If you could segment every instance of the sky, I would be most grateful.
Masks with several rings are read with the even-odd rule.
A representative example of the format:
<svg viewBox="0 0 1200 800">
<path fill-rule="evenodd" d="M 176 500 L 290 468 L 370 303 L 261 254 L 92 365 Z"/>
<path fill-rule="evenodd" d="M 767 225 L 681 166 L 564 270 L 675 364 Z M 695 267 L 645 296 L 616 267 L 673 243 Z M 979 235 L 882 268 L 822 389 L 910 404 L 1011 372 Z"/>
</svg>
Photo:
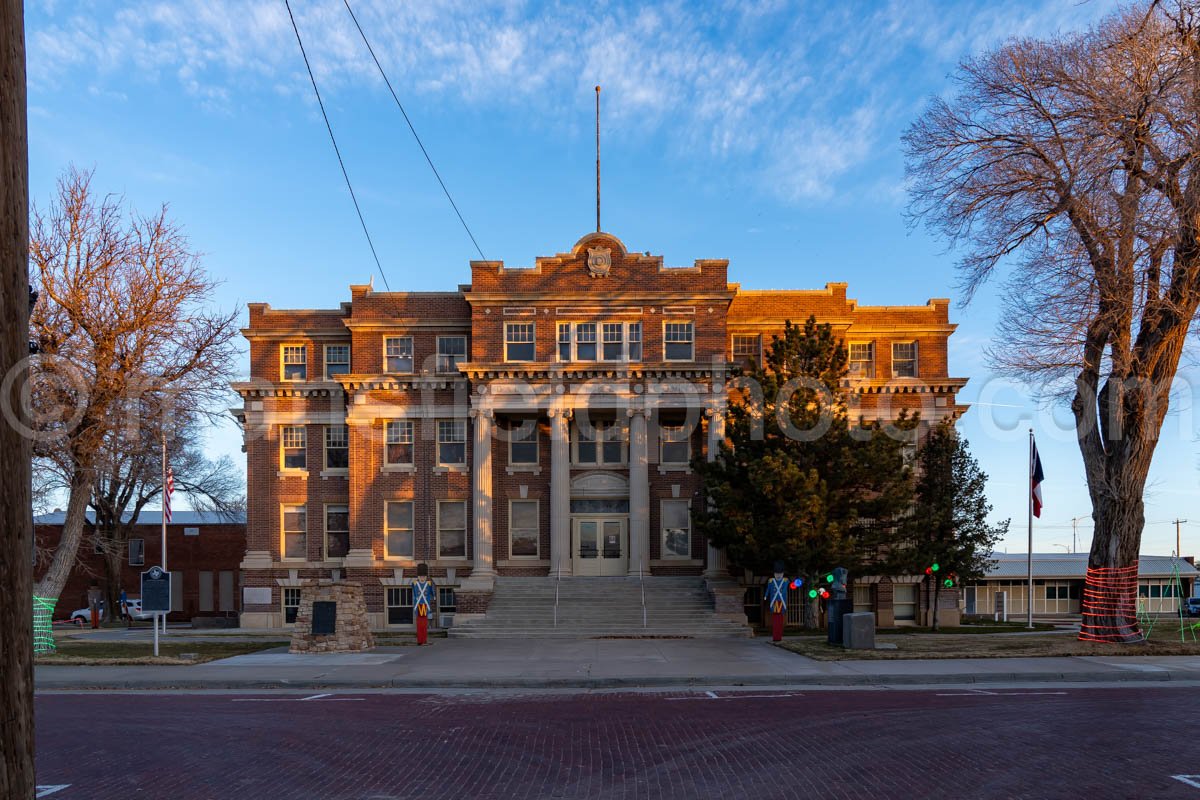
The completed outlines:
<svg viewBox="0 0 1200 800">
<path fill-rule="evenodd" d="M 793 3 L 780 0 L 730 0 L 692 4 L 351 0 L 351 6 L 486 258 L 521 266 L 566 249 L 594 227 L 594 85 L 602 85 L 603 227 L 637 251 L 651 251 L 675 266 L 701 258 L 728 258 L 730 278 L 746 288 L 817 288 L 841 280 L 862 304 L 922 304 L 931 297 L 953 298 L 950 373 L 971 379 L 960 399 L 974 405 L 959 424 L 986 473 L 994 519 L 1013 519 L 1001 550 L 1026 551 L 1028 428 L 1034 428 L 1045 471 L 1045 509 L 1034 530 L 1034 551 L 1052 553 L 1091 545 L 1090 505 L 1067 410 L 1035 402 L 1028 387 L 994 378 L 982 352 L 994 337 L 999 287 L 987 286 L 966 306 L 957 287 L 956 252 L 907 218 L 901 136 L 931 96 L 948 92 L 955 64 L 1012 36 L 1046 37 L 1084 27 L 1115 8 L 1108 0 Z M 96 170 L 93 185 L 148 213 L 166 202 L 220 285 L 214 301 L 226 310 L 265 300 L 278 308 L 334 307 L 348 297 L 348 285 L 373 279 L 396 290 L 447 290 L 469 280 L 469 260 L 480 257 L 448 204 L 340 0 L 295 0 L 291 6 L 383 270 L 378 273 L 324 127 L 284 2 L 103 2 L 30 1 L 26 4 L 31 200 L 44 208 L 68 164 Z M 1151 470 L 1142 552 L 1169 553 L 1175 549 L 1175 519 L 1182 518 L 1183 554 L 1200 552 L 1200 426 L 1193 413 L 1200 367 L 1189 357 Z M 210 449 L 245 463 L 233 420 L 211 434 Z"/>
</svg>

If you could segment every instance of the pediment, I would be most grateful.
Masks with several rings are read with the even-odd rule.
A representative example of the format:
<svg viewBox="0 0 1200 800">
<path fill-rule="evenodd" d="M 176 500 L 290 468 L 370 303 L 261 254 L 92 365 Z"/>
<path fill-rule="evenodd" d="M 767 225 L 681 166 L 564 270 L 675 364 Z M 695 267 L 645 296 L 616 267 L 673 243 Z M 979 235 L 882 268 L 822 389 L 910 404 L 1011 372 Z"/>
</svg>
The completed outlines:
<svg viewBox="0 0 1200 800">
<path fill-rule="evenodd" d="M 576 497 L 621 497 L 628 496 L 629 490 L 629 485 L 627 480 L 619 474 L 606 471 L 595 471 L 582 474 L 572 480 L 571 485 L 571 496 Z"/>
</svg>

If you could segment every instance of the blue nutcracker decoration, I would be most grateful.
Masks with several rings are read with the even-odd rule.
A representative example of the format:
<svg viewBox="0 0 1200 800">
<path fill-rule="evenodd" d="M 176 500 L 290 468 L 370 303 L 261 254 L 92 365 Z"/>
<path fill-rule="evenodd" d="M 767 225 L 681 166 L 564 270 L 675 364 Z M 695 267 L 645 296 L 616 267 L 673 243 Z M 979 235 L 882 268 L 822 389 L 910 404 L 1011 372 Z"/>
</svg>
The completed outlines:
<svg viewBox="0 0 1200 800">
<path fill-rule="evenodd" d="M 418 645 L 425 645 L 427 641 L 428 624 L 429 618 L 436 606 L 435 584 L 428 579 L 428 566 L 423 563 L 418 565 L 417 576 L 412 585 L 413 595 L 413 605 L 415 617 Z"/>
<path fill-rule="evenodd" d="M 768 581 L 766 591 L 767 605 L 771 612 L 772 640 L 776 642 L 781 641 L 787 602 L 787 592 L 790 584 L 784 576 L 784 566 L 781 561 L 774 564 L 774 577 Z"/>
</svg>

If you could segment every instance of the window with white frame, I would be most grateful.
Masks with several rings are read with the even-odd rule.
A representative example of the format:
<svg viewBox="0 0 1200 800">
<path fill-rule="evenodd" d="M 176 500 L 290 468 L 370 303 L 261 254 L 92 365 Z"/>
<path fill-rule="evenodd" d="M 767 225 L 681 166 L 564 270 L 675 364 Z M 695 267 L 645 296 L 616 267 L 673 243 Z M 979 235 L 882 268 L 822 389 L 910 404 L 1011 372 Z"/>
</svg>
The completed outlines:
<svg viewBox="0 0 1200 800">
<path fill-rule="evenodd" d="M 282 508 L 282 558 L 289 560 L 305 560 L 307 556 L 307 537 L 306 506 L 302 504 L 284 504 Z"/>
<path fill-rule="evenodd" d="M 539 460 L 537 422 L 533 419 L 518 419 L 512 421 L 509 430 L 509 465 L 537 465 Z"/>
<path fill-rule="evenodd" d="M 874 342 L 851 342 L 848 346 L 849 367 L 848 371 L 850 377 L 861 378 L 874 378 Z"/>
<path fill-rule="evenodd" d="M 574 328 L 575 342 L 575 361 L 595 361 L 597 357 L 597 323 L 577 323 Z"/>
<path fill-rule="evenodd" d="M 603 323 L 587 322 L 576 323 L 562 322 L 558 324 L 557 353 L 558 360 L 562 362 L 577 361 L 640 361 L 642 356 L 642 328 L 640 322 L 607 322 Z"/>
<path fill-rule="evenodd" d="M 535 500 L 511 500 L 509 518 L 510 550 L 512 558 L 537 558 L 539 554 L 539 502 Z"/>
<path fill-rule="evenodd" d="M 306 357 L 307 345 L 281 345 L 282 381 L 307 381 Z"/>
<path fill-rule="evenodd" d="M 128 542 L 128 562 L 130 566 L 140 566 L 144 565 L 144 538 L 131 538 Z"/>
<path fill-rule="evenodd" d="M 664 361 L 692 361 L 694 356 L 694 322 L 664 322 Z"/>
<path fill-rule="evenodd" d="M 558 324 L 558 360 L 565 362 L 573 360 L 573 327 L 571 323 L 562 322 Z"/>
<path fill-rule="evenodd" d="M 892 342 L 892 373 L 894 377 L 917 377 L 917 342 Z"/>
<path fill-rule="evenodd" d="M 627 324 L 628 352 L 628 361 L 640 361 L 642 358 L 642 322 L 632 322 Z"/>
<path fill-rule="evenodd" d="M 510 322 L 505 324 L 505 360 L 509 362 L 531 362 L 536 360 L 535 333 L 535 322 Z"/>
<path fill-rule="evenodd" d="M 894 620 L 898 622 L 916 621 L 917 589 L 916 584 L 893 584 L 893 602 Z"/>
<path fill-rule="evenodd" d="M 384 338 L 385 372 L 393 374 L 407 374 L 414 372 L 414 358 L 413 339 L 409 336 L 390 336 Z"/>
<path fill-rule="evenodd" d="M 349 551 L 349 514 L 348 505 L 342 504 L 331 504 L 325 506 L 325 541 L 326 557 L 333 559 L 345 558 Z"/>
<path fill-rule="evenodd" d="M 442 559 L 463 559 L 467 558 L 466 537 L 466 502 L 457 500 L 438 501 L 437 515 L 438 557 Z"/>
<path fill-rule="evenodd" d="M 302 470 L 307 468 L 306 453 L 306 427 L 302 426 L 281 426 L 281 461 L 282 469 L 289 470 Z"/>
<path fill-rule="evenodd" d="M 673 558 L 680 559 L 691 557 L 691 526 L 689 500 L 663 500 L 661 508 L 662 538 L 662 557 L 668 559 Z"/>
<path fill-rule="evenodd" d="M 348 443 L 348 425 L 325 425 L 324 434 L 325 469 L 347 469 L 349 448 Z"/>
<path fill-rule="evenodd" d="M 325 377 L 330 381 L 338 375 L 350 373 L 350 346 L 345 344 L 339 345 L 325 345 L 324 352 Z"/>
<path fill-rule="evenodd" d="M 575 463 L 582 465 L 620 464 L 625 463 L 627 436 L 625 427 L 612 420 L 579 420 L 573 427 L 574 437 Z"/>
<path fill-rule="evenodd" d="M 605 361 L 619 361 L 626 360 L 625 347 L 624 325 L 618 321 L 614 323 L 602 323 L 601 328 L 602 341 L 601 358 Z"/>
<path fill-rule="evenodd" d="M 388 587 L 386 593 L 387 625 L 404 625 L 413 624 L 413 591 L 411 586 L 401 586 L 399 587 Z"/>
<path fill-rule="evenodd" d="M 282 606 L 285 624 L 295 624 L 297 614 L 300 605 L 301 591 L 300 587 L 283 587 L 281 592 L 282 600 Z"/>
<path fill-rule="evenodd" d="M 385 505 L 385 558 L 394 559 L 410 559 L 415 557 L 413 519 L 413 503 L 409 501 L 387 501 Z"/>
<path fill-rule="evenodd" d="M 854 612 L 868 612 L 873 611 L 873 608 L 870 584 L 854 584 L 852 588 L 853 596 L 853 608 Z"/>
<path fill-rule="evenodd" d="M 660 424 L 660 464 L 685 464 L 690 463 L 691 458 L 688 426 L 684 424 L 674 425 Z"/>
<path fill-rule="evenodd" d="M 466 420 L 437 420 L 438 433 L 437 448 L 438 466 L 460 466 L 465 464 L 466 448 Z"/>
<path fill-rule="evenodd" d="M 388 420 L 385 424 L 385 464 L 390 465 L 413 465 L 414 425 L 413 420 Z"/>
<path fill-rule="evenodd" d="M 459 364 L 466 361 L 467 353 L 467 340 L 465 336 L 440 336 L 437 340 L 438 346 L 435 369 L 439 373 L 454 373 L 459 371 Z"/>
<path fill-rule="evenodd" d="M 441 615 L 454 614 L 457 610 L 456 595 L 454 586 L 438 586 L 438 610 Z"/>
<path fill-rule="evenodd" d="M 756 334 L 734 334 L 732 338 L 732 356 L 735 361 L 743 361 L 751 359 L 757 361 L 761 360 L 761 336 Z"/>
</svg>

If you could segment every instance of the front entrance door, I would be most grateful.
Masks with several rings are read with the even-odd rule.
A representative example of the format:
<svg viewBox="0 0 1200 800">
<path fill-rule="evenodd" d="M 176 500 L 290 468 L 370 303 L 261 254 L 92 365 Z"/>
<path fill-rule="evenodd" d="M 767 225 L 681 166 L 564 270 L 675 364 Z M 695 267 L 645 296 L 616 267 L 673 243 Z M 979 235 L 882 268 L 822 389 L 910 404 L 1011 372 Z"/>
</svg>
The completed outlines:
<svg viewBox="0 0 1200 800">
<path fill-rule="evenodd" d="M 574 517 L 572 541 L 573 574 L 577 576 L 625 576 L 628 568 L 628 547 L 627 522 L 625 516 Z"/>
</svg>

